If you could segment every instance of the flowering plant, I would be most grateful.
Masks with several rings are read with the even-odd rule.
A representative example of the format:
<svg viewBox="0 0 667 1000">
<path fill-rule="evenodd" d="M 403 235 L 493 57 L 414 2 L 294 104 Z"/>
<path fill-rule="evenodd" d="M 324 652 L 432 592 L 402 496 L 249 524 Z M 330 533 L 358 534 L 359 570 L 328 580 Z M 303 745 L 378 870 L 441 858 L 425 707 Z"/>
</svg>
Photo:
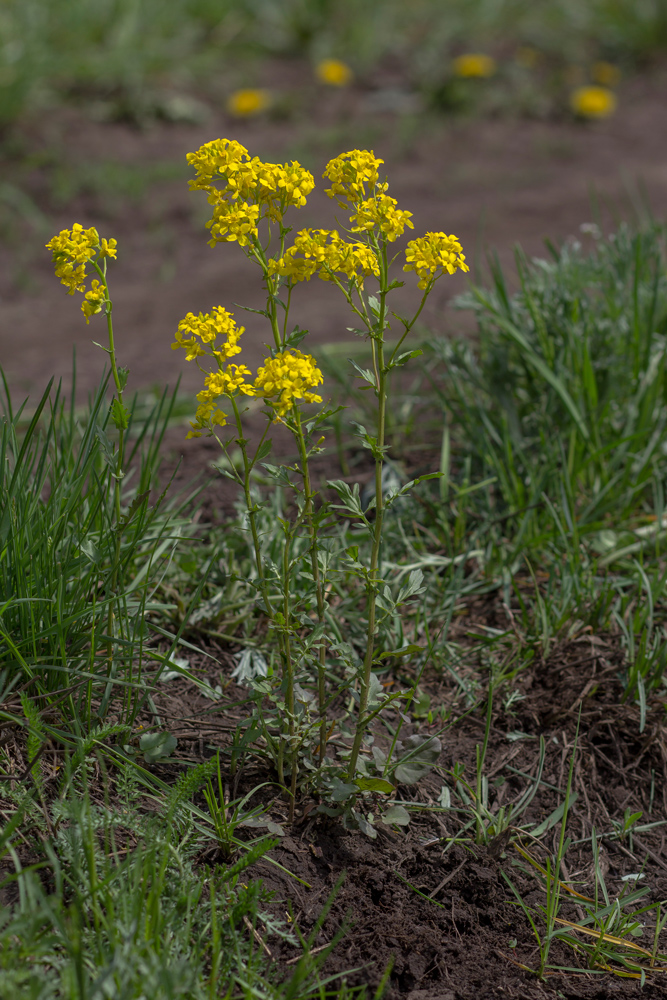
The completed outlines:
<svg viewBox="0 0 667 1000">
<path fill-rule="evenodd" d="M 228 456 L 226 474 L 237 480 L 243 492 L 260 606 L 276 639 L 279 670 L 249 678 L 259 702 L 273 697 L 278 715 L 278 735 L 267 722 L 266 710 L 258 706 L 256 723 L 275 759 L 280 782 L 287 788 L 293 812 L 300 776 L 308 778 L 331 802 L 344 803 L 348 820 L 372 833 L 371 824 L 354 805 L 360 792 L 393 790 L 391 778 L 399 750 L 413 765 L 403 765 L 401 781 L 425 772 L 438 754 L 439 742 L 412 737 L 403 744 L 397 738 L 374 778 L 359 755 L 369 726 L 381 706 L 400 696 L 383 697 L 372 669 L 383 652 L 376 648 L 378 622 L 421 591 L 418 572 L 388 606 L 387 588 L 378 571 L 384 514 L 395 498 L 384 493 L 382 472 L 389 448 L 384 438 L 390 374 L 420 352 L 400 350 L 439 277 L 468 269 L 458 238 L 436 231 L 408 242 L 403 271 L 415 271 L 423 297 L 412 319 L 400 321 L 404 330 L 387 353 L 388 295 L 402 283 L 391 279 L 389 247 L 413 225 L 410 212 L 399 207 L 378 173 L 383 161 L 367 150 L 352 150 L 333 159 L 326 165 L 327 194 L 349 213 L 349 226 L 333 230 L 302 229 L 293 238 L 284 218 L 289 209 L 302 207 L 315 184 L 313 176 L 298 163 L 265 164 L 234 140 L 218 139 L 187 156 L 196 173 L 190 188 L 205 192 L 212 207 L 210 243 L 235 242 L 260 269 L 267 292 L 265 315 L 272 332 L 273 348 L 254 376 L 246 366 L 229 362 L 238 354 L 242 329 L 221 305 L 206 315 L 189 313 L 180 324 L 173 345 L 202 367 L 204 384 L 190 436 L 215 435 Z M 327 502 L 313 490 L 310 461 L 324 439 L 315 437 L 334 413 L 320 394 L 323 378 L 314 357 L 298 349 L 306 333 L 289 329 L 290 306 L 295 286 L 316 276 L 337 286 L 371 343 L 373 371 L 358 371 L 377 396 L 377 425 L 373 434 L 360 429 L 375 461 L 375 497 L 365 510 L 357 493 L 341 480 L 328 483 L 339 502 Z M 329 717 L 331 702 L 342 686 L 331 667 L 331 652 L 345 660 L 344 647 L 332 630 L 329 597 L 335 573 L 331 562 L 331 533 L 338 515 L 360 525 L 371 541 L 369 558 L 364 564 L 356 546 L 348 550 L 344 567 L 364 582 L 366 639 L 362 657 L 347 656 L 347 686 L 357 702 L 356 721 L 350 731 L 343 720 Z M 283 551 L 280 560 L 266 550 L 261 528 L 262 503 L 251 489 L 254 470 L 270 453 L 269 429 L 274 422 L 282 422 L 293 434 L 300 461 L 293 467 L 263 465 L 281 488 L 291 491 L 296 512 L 292 519 L 282 515 Z M 244 398 L 263 399 L 267 421 L 263 435 L 251 449 L 243 426 Z M 335 761 L 327 752 L 336 731 L 350 739 Z M 308 692 L 311 666 L 317 673 L 316 707 Z M 232 461 L 228 449 L 236 442 L 241 463 Z M 214 360 L 213 371 L 202 366 L 204 357 Z M 232 437 L 219 436 L 229 423 Z M 369 279 L 377 285 L 374 295 L 368 291 Z"/>
</svg>

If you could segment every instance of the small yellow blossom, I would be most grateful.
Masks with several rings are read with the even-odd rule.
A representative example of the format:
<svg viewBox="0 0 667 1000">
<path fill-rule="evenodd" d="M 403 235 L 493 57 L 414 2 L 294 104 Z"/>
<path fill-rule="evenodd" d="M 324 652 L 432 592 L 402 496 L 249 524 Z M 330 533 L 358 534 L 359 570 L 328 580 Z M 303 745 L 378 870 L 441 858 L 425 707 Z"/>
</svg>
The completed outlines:
<svg viewBox="0 0 667 1000">
<path fill-rule="evenodd" d="M 607 118 L 615 112 L 617 105 L 616 95 L 610 90 L 604 87 L 589 86 L 579 88 L 572 92 L 570 99 L 570 104 L 574 113 L 583 118 L 600 119 Z"/>
<path fill-rule="evenodd" d="M 325 59 L 318 63 L 316 67 L 316 75 L 320 81 L 331 86 L 342 87 L 346 86 L 352 81 L 353 75 L 351 68 L 346 64 L 339 60 L 333 59 Z"/>
<path fill-rule="evenodd" d="M 415 228 L 410 220 L 412 213 L 408 211 L 398 209 L 396 199 L 392 198 L 385 194 L 375 197 L 356 204 L 356 213 L 351 216 L 352 232 L 370 231 L 377 227 L 389 241 L 394 241 L 403 234 L 405 227 Z"/>
<path fill-rule="evenodd" d="M 98 280 L 94 279 L 91 283 L 91 290 L 86 293 L 81 308 L 88 324 L 91 316 L 100 313 L 106 301 L 106 289 Z"/>
<path fill-rule="evenodd" d="M 598 84 L 607 87 L 612 87 L 619 83 L 621 75 L 619 68 L 609 62 L 603 61 L 598 61 L 593 64 L 591 72 L 592 79 Z"/>
<path fill-rule="evenodd" d="M 293 246 L 287 249 L 284 256 L 277 261 L 269 261 L 270 274 L 279 274 L 288 278 L 293 282 L 308 280 L 317 272 L 322 280 L 332 280 L 333 273 L 344 273 L 348 279 L 356 281 L 359 286 L 363 286 L 363 277 L 372 274 L 379 277 L 379 266 L 374 253 L 367 244 L 358 242 L 347 242 L 335 231 L 306 229 L 298 232 Z"/>
<path fill-rule="evenodd" d="M 107 257 L 115 259 L 117 254 L 117 242 L 114 238 L 109 240 L 102 238 L 100 241 L 100 250 L 99 255 L 101 259 Z"/>
<path fill-rule="evenodd" d="M 281 352 L 266 360 L 264 366 L 259 368 L 254 384 L 256 394 L 263 397 L 273 408 L 278 418 L 283 417 L 297 400 L 302 399 L 308 403 L 322 403 L 322 397 L 309 391 L 323 382 L 322 372 L 316 367 L 314 358 L 297 350 Z"/>
<path fill-rule="evenodd" d="M 345 207 L 345 201 L 355 205 L 364 200 L 374 193 L 383 193 L 387 190 L 388 184 L 379 184 L 378 167 L 385 162 L 375 157 L 372 150 L 352 150 L 333 159 L 328 163 L 323 176 L 332 182 L 332 187 L 326 190 L 328 197 L 337 199 L 340 206 Z"/>
<path fill-rule="evenodd" d="M 194 315 L 191 311 L 179 323 L 172 349 L 186 349 L 186 360 L 190 361 L 202 356 L 212 356 L 217 358 L 219 363 L 240 353 L 241 349 L 238 345 L 238 341 L 246 328 L 237 326 L 232 314 L 220 306 L 215 306 L 211 313 Z M 214 346 L 218 337 L 227 338 L 221 346 Z M 206 350 L 203 345 L 213 345 L 210 350 Z"/>
<path fill-rule="evenodd" d="M 232 93 L 229 97 L 226 104 L 227 111 L 235 117 L 250 117 L 258 114 L 267 109 L 270 104 L 270 95 L 268 91 L 263 89 L 241 89 Z"/>
<path fill-rule="evenodd" d="M 406 250 L 406 264 L 402 270 L 406 271 L 415 270 L 419 278 L 418 287 L 425 290 L 436 278 L 446 271 L 450 274 L 454 274 L 457 269 L 467 272 L 469 268 L 465 261 L 461 245 L 456 236 L 449 236 L 442 232 L 435 233 L 431 232 L 408 243 Z"/>
<path fill-rule="evenodd" d="M 493 76 L 496 71 L 496 61 L 491 57 L 487 55 L 478 53 L 468 53 L 455 58 L 453 62 L 453 68 L 456 76 L 467 78 L 487 78 Z"/>
</svg>

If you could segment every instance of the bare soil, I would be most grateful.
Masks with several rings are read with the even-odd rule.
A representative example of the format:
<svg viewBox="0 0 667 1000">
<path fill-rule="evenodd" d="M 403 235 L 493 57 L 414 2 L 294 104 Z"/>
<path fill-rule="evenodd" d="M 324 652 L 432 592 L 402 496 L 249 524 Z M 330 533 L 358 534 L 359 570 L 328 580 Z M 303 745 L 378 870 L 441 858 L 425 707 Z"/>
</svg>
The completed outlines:
<svg viewBox="0 0 667 1000">
<path fill-rule="evenodd" d="M 455 815 L 427 810 L 436 805 L 445 775 L 451 788 L 454 765 L 464 764 L 466 780 L 474 782 L 476 749 L 483 742 L 484 720 L 473 714 L 461 719 L 451 682 L 433 673 L 426 686 L 434 706 L 451 706 L 453 722 L 445 727 L 439 769 L 414 786 L 399 786 L 396 797 L 428 808 L 415 812 L 407 830 L 379 826 L 376 840 L 343 829 L 339 821 L 316 814 L 314 801 L 300 801 L 296 821 L 270 855 L 292 874 L 284 874 L 266 859 L 249 871 L 276 892 L 274 907 L 280 916 L 288 912 L 307 935 L 342 875 L 343 881 L 313 947 L 324 947 L 343 926 L 347 932 L 328 960 L 323 973 L 347 972 L 349 985 L 368 984 L 372 995 L 389 963 L 393 963 L 386 997 L 416 1000 L 475 1000 L 479 998 L 565 998 L 666 997 L 664 974 L 649 975 L 646 983 L 589 970 L 584 959 L 562 944 L 554 943 L 550 961 L 571 971 L 539 980 L 533 971 L 540 964 L 535 938 L 504 876 L 508 877 L 529 906 L 545 905 L 544 889 L 516 848 L 523 847 L 544 865 L 547 851 L 556 853 L 559 824 L 537 846 L 517 830 L 482 847 L 467 842 L 445 847 L 462 825 Z M 641 733 L 638 707 L 622 703 L 621 669 L 624 656 L 615 641 L 586 633 L 561 644 L 518 676 L 519 698 L 508 713 L 501 706 L 494 712 L 485 768 L 492 807 L 508 803 L 529 786 L 537 771 L 540 735 L 547 745 L 542 785 L 520 823 L 542 823 L 563 800 L 580 711 L 581 719 L 576 751 L 568 832 L 574 843 L 566 854 L 564 871 L 583 895 L 594 894 L 592 830 L 609 835 L 628 809 L 642 813 L 641 824 L 667 821 L 665 702 L 656 698 L 649 707 L 645 728 Z M 184 682 L 173 681 L 155 701 L 189 761 L 202 760 L 227 743 L 239 709 L 214 706 Z M 651 889 L 647 904 L 667 898 L 667 856 L 664 849 L 667 826 L 620 839 L 603 837 L 600 863 L 611 898 L 623 889 L 623 877 L 641 872 Z M 471 599 L 466 614 L 459 617 L 451 637 L 464 642 L 482 625 L 507 626 L 507 615 L 498 597 Z M 212 645 L 209 656 L 190 663 L 213 682 L 222 684 L 228 705 L 245 695 L 229 681 L 233 660 L 227 647 Z M 231 798 L 276 776 L 249 760 L 235 775 L 225 776 Z M 274 961 L 286 969 L 299 952 L 272 940 L 267 943 Z M 582 918 L 575 901 L 565 902 L 559 916 L 575 921 Z M 270 813 L 275 822 L 286 822 L 286 808 L 277 798 Z M 442 728 L 424 723 L 412 731 L 430 734 Z M 637 944 L 651 948 L 652 932 L 647 928 Z M 223 861 L 209 849 L 203 862 Z M 164 778 L 173 768 L 165 765 L 160 771 Z"/>
</svg>

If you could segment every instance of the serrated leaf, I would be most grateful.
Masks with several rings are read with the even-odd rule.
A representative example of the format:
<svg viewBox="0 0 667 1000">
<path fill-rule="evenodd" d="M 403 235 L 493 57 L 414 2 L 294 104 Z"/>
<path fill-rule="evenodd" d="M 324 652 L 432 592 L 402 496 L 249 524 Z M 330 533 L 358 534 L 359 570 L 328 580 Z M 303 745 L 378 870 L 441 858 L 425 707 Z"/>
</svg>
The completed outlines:
<svg viewBox="0 0 667 1000">
<path fill-rule="evenodd" d="M 381 819 L 384 824 L 388 825 L 397 824 L 395 825 L 407 826 L 410 822 L 410 816 L 407 810 L 403 806 L 395 805 L 389 808 L 381 815 Z"/>
<path fill-rule="evenodd" d="M 393 784 L 386 779 L 377 777 L 375 778 L 369 777 L 367 778 L 360 778 L 356 779 L 355 783 L 358 788 L 363 791 L 373 791 L 388 794 L 395 790 Z"/>
<path fill-rule="evenodd" d="M 125 430 L 129 425 L 129 420 L 130 412 L 126 406 L 117 398 L 114 398 L 111 407 L 111 415 L 114 425 L 120 430 Z"/>
</svg>

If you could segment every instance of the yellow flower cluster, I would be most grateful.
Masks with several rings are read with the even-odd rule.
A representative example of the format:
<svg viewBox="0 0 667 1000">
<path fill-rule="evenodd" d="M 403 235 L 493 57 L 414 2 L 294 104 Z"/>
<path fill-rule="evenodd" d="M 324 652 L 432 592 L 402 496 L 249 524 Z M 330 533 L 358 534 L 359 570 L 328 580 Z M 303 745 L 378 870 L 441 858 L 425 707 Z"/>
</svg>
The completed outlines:
<svg viewBox="0 0 667 1000">
<path fill-rule="evenodd" d="M 415 270 L 419 278 L 418 287 L 425 290 L 436 278 L 446 271 L 450 274 L 454 274 L 457 269 L 467 272 L 469 268 L 465 261 L 461 245 L 456 236 L 432 232 L 409 242 L 406 249 L 406 264 L 403 271 Z"/>
<path fill-rule="evenodd" d="M 487 78 L 493 76 L 496 71 L 496 63 L 494 59 L 485 54 L 479 53 L 466 53 L 454 59 L 453 66 L 455 75 L 466 78 Z"/>
<path fill-rule="evenodd" d="M 205 144 L 197 152 L 186 155 L 188 162 L 196 169 L 197 177 L 189 183 L 191 190 L 204 190 L 214 208 L 214 217 L 208 224 L 212 232 L 211 246 L 220 241 L 236 241 L 245 246 L 256 237 L 259 220 L 264 217 L 278 222 L 289 207 L 301 207 L 306 204 L 307 195 L 314 189 L 314 177 L 296 161 L 282 165 L 262 162 L 258 157 L 251 158 L 246 148 L 234 140 L 218 139 Z"/>
<path fill-rule="evenodd" d="M 226 106 L 229 113 L 236 117 L 250 117 L 258 114 L 267 109 L 271 102 L 269 91 L 262 89 L 242 89 L 233 92 L 228 99 Z"/>
<path fill-rule="evenodd" d="M 414 228 L 413 224 L 409 221 L 412 216 L 411 212 L 397 208 L 397 200 L 385 194 L 381 194 L 374 198 L 370 198 L 357 204 L 355 213 L 351 216 L 352 232 L 370 231 L 377 227 L 389 241 L 394 241 L 403 234 L 405 227 Z"/>
<path fill-rule="evenodd" d="M 106 301 L 106 289 L 96 278 L 91 283 L 91 288 L 85 295 L 81 308 L 88 325 L 91 316 L 100 313 Z"/>
<path fill-rule="evenodd" d="M 186 437 L 200 437 L 202 430 L 209 429 L 212 425 L 225 426 L 227 422 L 227 416 L 217 405 L 216 401 L 221 395 L 232 396 L 241 393 L 252 397 L 255 393 L 254 388 L 246 381 L 246 377 L 252 374 L 246 365 L 229 364 L 227 371 L 222 370 L 207 374 L 205 381 L 206 388 L 197 394 L 199 404 L 196 411 L 195 420 L 191 424 L 192 429 Z"/>
<path fill-rule="evenodd" d="M 343 87 L 347 85 L 352 81 L 353 75 L 352 71 L 348 65 L 337 59 L 324 59 L 316 65 L 316 75 L 320 81 L 330 86 Z"/>
<path fill-rule="evenodd" d="M 275 410 L 277 417 L 283 417 L 297 400 L 302 399 L 308 403 L 322 403 L 322 397 L 309 391 L 323 382 L 322 372 L 316 367 L 314 358 L 297 350 L 281 352 L 266 360 L 264 366 L 259 368 L 254 384 L 255 393 L 263 397 Z"/>
<path fill-rule="evenodd" d="M 584 118 L 597 119 L 607 118 L 615 112 L 617 105 L 616 95 L 610 90 L 605 87 L 595 86 L 587 86 L 575 89 L 570 98 L 571 107 L 574 113 Z"/>
<path fill-rule="evenodd" d="M 190 361 L 200 356 L 214 356 L 220 364 L 239 353 L 241 349 L 238 345 L 238 340 L 246 328 L 237 326 L 232 314 L 220 306 L 216 306 L 211 313 L 197 315 L 190 313 L 179 323 L 172 349 L 186 349 L 186 360 Z M 226 337 L 225 343 L 213 347 L 208 351 L 201 345 L 213 345 L 218 337 Z"/>
<path fill-rule="evenodd" d="M 332 280 L 332 274 L 341 273 L 351 280 L 355 280 L 359 286 L 363 286 L 363 277 L 372 274 L 379 277 L 379 269 L 376 257 L 370 247 L 360 242 L 351 243 L 344 240 L 337 231 L 305 229 L 298 233 L 293 246 L 287 249 L 284 256 L 276 261 L 269 261 L 269 270 L 271 274 L 279 274 L 288 278 L 293 282 L 308 280 L 316 273 L 324 280 Z"/>
<path fill-rule="evenodd" d="M 387 190 L 388 184 L 379 184 L 378 167 L 385 162 L 375 157 L 372 150 L 353 150 L 330 160 L 323 175 L 332 182 L 332 188 L 325 190 L 330 198 L 336 198 L 341 207 L 346 207 L 345 201 L 356 205 L 376 192 L 383 193 Z"/>
<path fill-rule="evenodd" d="M 117 250 L 117 240 L 101 238 L 95 228 L 84 229 L 81 224 L 75 223 L 71 230 L 65 229 L 51 239 L 45 246 L 52 251 L 52 258 L 55 265 L 55 274 L 67 288 L 68 294 L 85 291 L 86 271 L 86 264 L 93 259 L 116 258 Z M 94 279 L 90 291 L 86 294 L 82 309 L 88 323 L 91 315 L 101 312 L 106 299 L 106 292 L 103 285 Z"/>
</svg>

